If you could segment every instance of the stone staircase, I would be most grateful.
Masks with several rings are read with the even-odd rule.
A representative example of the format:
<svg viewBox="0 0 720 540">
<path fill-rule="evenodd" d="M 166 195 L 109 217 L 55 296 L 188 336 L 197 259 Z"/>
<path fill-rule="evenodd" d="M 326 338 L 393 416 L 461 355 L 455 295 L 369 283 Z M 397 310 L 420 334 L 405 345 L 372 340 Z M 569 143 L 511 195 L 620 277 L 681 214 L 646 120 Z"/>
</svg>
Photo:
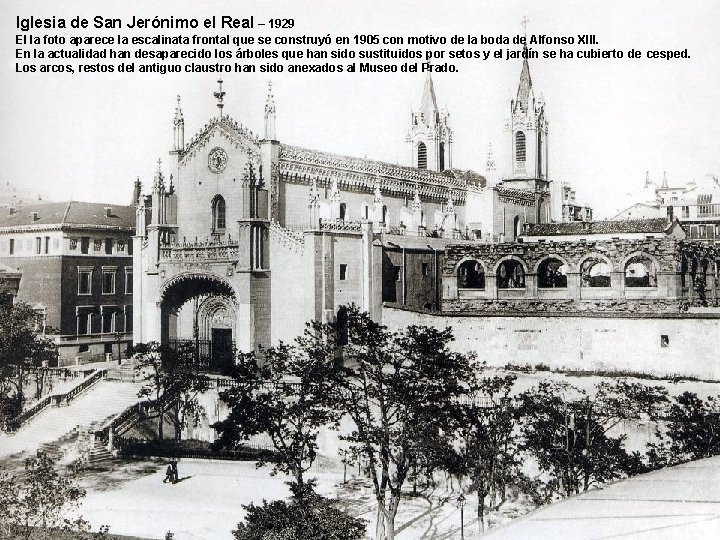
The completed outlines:
<svg viewBox="0 0 720 540">
<path fill-rule="evenodd" d="M 91 429 L 109 417 L 119 413 L 139 400 L 137 394 L 142 385 L 135 383 L 104 380 L 97 383 L 74 400 L 68 406 L 48 408 L 30 420 L 22 429 L 15 433 L 0 435 L 0 458 L 23 452 L 34 453 L 39 450 L 58 451 L 64 442 L 77 437 L 80 428 Z"/>
<path fill-rule="evenodd" d="M 96 442 L 94 446 L 89 451 L 87 459 L 84 465 L 85 468 L 94 469 L 102 469 L 107 467 L 117 459 L 108 451 L 106 446 L 102 445 L 100 442 Z"/>
</svg>

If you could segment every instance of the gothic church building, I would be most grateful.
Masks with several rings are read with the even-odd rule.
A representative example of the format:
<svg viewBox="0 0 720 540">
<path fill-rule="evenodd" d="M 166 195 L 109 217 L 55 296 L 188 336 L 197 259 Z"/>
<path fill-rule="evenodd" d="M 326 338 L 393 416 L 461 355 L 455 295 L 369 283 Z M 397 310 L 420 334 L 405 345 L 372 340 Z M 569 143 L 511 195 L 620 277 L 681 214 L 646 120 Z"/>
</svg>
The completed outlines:
<svg viewBox="0 0 720 540">
<path fill-rule="evenodd" d="M 442 295 L 441 270 L 446 245 L 460 241 L 484 244 L 517 239 L 526 224 L 551 222 L 551 183 L 548 170 L 548 128 L 544 103 L 535 99 L 528 63 L 524 59 L 516 99 L 511 101 L 507 132 L 512 154 L 511 175 L 492 185 L 478 172 L 453 168 L 453 135 L 450 113 L 439 110 L 431 75 L 426 76 L 419 110 L 411 114 L 407 136 L 409 167 L 282 144 L 275 129 L 276 109 L 271 87 L 265 104 L 263 137 L 259 138 L 224 112 L 223 83 L 215 94 L 219 113 L 186 141 L 185 123 L 179 97 L 174 120 L 174 140 L 168 174 L 159 163 L 150 194 L 138 197 L 134 260 L 134 342 L 194 342 L 208 362 L 218 367 L 231 360 L 233 348 L 250 350 L 293 339 L 310 319 L 333 320 L 339 307 L 353 302 L 381 321 L 383 301 L 438 310 Z M 494 172 L 494 161 L 489 154 L 486 170 Z"/>
</svg>

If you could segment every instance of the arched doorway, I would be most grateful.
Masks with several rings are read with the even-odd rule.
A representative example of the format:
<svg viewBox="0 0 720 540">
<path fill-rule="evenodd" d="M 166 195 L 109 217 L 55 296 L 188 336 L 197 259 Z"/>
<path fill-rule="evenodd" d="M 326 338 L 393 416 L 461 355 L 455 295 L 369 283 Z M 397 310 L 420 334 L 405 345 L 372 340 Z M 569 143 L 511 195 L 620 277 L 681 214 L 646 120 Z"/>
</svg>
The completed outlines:
<svg viewBox="0 0 720 540">
<path fill-rule="evenodd" d="M 161 344 L 176 348 L 184 347 L 193 350 L 194 361 L 201 368 L 222 372 L 227 371 L 234 361 L 237 324 L 237 298 L 231 285 L 221 277 L 211 274 L 182 274 L 170 280 L 161 291 Z"/>
</svg>

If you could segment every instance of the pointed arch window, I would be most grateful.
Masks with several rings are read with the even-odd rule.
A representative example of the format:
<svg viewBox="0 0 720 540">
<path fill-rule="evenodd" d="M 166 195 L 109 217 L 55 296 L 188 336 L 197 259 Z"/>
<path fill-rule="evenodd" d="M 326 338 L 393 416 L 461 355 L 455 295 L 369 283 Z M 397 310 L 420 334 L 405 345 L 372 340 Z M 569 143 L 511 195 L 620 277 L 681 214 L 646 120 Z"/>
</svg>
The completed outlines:
<svg viewBox="0 0 720 540">
<path fill-rule="evenodd" d="M 224 198 L 220 195 L 216 195 L 212 201 L 212 226 L 213 232 L 224 230 L 226 227 L 226 204 Z"/>
<path fill-rule="evenodd" d="M 524 132 L 518 131 L 515 135 L 516 162 L 523 163 L 526 161 L 526 138 Z"/>
<path fill-rule="evenodd" d="M 445 169 L 445 146 L 444 142 L 441 142 L 439 146 L 439 168 L 440 172 L 444 171 Z"/>
<path fill-rule="evenodd" d="M 420 169 L 427 169 L 427 150 L 426 145 L 421 141 L 417 146 L 417 167 Z"/>
<path fill-rule="evenodd" d="M 347 215 L 347 204 L 343 202 L 340 205 L 339 212 L 339 216 L 340 220 L 345 220 Z"/>
</svg>

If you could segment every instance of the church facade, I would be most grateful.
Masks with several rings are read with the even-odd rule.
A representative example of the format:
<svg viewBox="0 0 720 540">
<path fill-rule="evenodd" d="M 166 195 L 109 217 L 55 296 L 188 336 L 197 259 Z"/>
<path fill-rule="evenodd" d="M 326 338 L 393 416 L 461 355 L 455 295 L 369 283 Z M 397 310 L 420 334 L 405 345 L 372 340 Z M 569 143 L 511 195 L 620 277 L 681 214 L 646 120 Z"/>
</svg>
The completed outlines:
<svg viewBox="0 0 720 540">
<path fill-rule="evenodd" d="M 506 126 L 512 153 L 511 173 L 493 186 L 478 172 L 453 168 L 453 132 L 449 113 L 438 108 L 432 78 L 427 75 L 419 110 L 411 114 L 407 137 L 409 166 L 403 166 L 298 147 L 281 142 L 275 130 L 276 104 L 270 87 L 265 107 L 262 139 L 224 113 L 225 91 L 215 92 L 219 114 L 208 121 L 188 142 L 185 138 L 185 122 L 179 98 L 174 117 L 174 139 L 168 171 L 159 162 L 150 193 L 138 198 L 134 262 L 134 342 L 164 342 L 193 341 L 207 362 L 220 366 L 229 360 L 232 349 L 252 350 L 296 337 L 309 319 L 332 320 L 340 306 L 355 303 L 379 321 L 384 301 L 433 310 L 441 308 L 442 276 L 446 247 L 453 243 L 487 244 L 516 240 L 527 225 L 553 222 L 551 180 L 548 165 L 548 126 L 544 101 L 535 99 L 528 63 L 524 59 L 516 97 L 510 104 L 511 116 Z M 485 171 L 494 171 L 495 163 L 489 154 Z"/>
</svg>

